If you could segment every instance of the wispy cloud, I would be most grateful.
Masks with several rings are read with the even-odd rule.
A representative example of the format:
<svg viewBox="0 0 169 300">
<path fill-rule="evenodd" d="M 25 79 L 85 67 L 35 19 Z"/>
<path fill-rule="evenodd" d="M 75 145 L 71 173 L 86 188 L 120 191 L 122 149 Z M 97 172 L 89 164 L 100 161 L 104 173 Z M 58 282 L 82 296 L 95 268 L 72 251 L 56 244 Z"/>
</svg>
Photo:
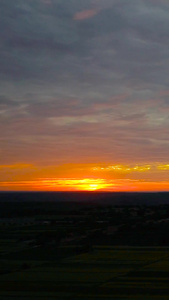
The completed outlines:
<svg viewBox="0 0 169 300">
<path fill-rule="evenodd" d="M 32 164 L 28 164 L 20 163 L 18 164 L 4 165 L 0 165 L 0 170 L 5 170 L 12 169 L 17 171 L 18 170 L 22 170 L 26 168 L 27 169 L 32 169 L 34 166 Z"/>
<path fill-rule="evenodd" d="M 78 21 L 91 18 L 92 17 L 99 13 L 100 10 L 98 9 L 89 9 L 91 10 L 86 10 L 75 13 L 75 14 L 73 18 L 73 19 Z"/>
</svg>

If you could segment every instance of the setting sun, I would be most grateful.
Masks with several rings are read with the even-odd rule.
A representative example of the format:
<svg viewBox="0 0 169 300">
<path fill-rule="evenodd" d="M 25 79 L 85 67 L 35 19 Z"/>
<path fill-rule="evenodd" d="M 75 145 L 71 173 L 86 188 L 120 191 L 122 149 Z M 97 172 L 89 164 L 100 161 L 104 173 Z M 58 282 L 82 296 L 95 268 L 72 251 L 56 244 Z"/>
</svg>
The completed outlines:
<svg viewBox="0 0 169 300">
<path fill-rule="evenodd" d="M 76 185 L 77 189 L 80 190 L 92 191 L 104 189 L 109 187 L 111 185 L 107 183 L 106 180 L 102 179 L 83 179 L 81 180 L 77 180 Z"/>
<path fill-rule="evenodd" d="M 95 190 L 99 189 L 99 188 L 98 184 L 90 184 L 89 187 L 86 188 L 90 190 Z"/>
<path fill-rule="evenodd" d="M 88 191 L 97 190 L 103 188 L 104 188 L 105 182 L 104 184 L 104 180 L 100 179 L 90 179 L 86 178 L 88 179 L 84 179 L 78 180 L 76 182 L 76 188 L 79 190 L 87 190 L 85 191 L 90 190 Z"/>
<path fill-rule="evenodd" d="M 62 179 L 46 179 L 41 181 L 41 183 L 45 188 L 45 186 L 49 188 L 56 187 L 58 188 L 59 185 L 60 189 L 67 190 L 73 189 L 74 190 L 91 191 L 103 189 L 108 188 L 110 185 L 106 180 L 104 179 L 96 179 L 90 178 L 78 179 L 72 178 L 74 179 L 64 178 Z"/>
</svg>

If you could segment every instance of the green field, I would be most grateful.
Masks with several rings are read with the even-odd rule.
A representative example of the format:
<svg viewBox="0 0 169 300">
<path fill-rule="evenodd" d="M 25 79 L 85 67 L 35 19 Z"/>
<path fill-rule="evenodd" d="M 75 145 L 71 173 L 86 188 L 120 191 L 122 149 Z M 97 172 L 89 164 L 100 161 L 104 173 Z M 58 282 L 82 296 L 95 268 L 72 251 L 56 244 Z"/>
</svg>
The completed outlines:
<svg viewBox="0 0 169 300">
<path fill-rule="evenodd" d="M 27 260 L 22 251 L 10 260 L 4 257 L 1 263 L 0 288 L 0 299 L 4 300 L 11 299 L 18 299 L 22 300 L 27 299 L 62 299 L 93 299 L 137 299 L 157 299 L 161 300 L 169 299 L 169 251 L 165 248 L 138 248 L 94 247 L 91 253 L 84 253 L 57 260 L 51 260 L 50 249 L 45 257 L 38 260 L 31 260 L 32 253 L 27 251 Z M 20 267 L 27 263 L 29 267 L 22 268 Z M 53 250 L 51 255 L 54 255 Z"/>
</svg>

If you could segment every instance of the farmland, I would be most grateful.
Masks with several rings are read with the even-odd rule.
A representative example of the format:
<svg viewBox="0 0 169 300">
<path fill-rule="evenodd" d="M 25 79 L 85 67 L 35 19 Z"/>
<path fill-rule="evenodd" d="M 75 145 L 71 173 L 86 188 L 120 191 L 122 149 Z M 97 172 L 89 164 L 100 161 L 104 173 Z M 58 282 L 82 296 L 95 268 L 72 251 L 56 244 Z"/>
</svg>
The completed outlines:
<svg viewBox="0 0 169 300">
<path fill-rule="evenodd" d="M 100 300 L 106 299 L 161 300 L 169 299 L 169 256 L 168 221 L 169 209 L 168 205 L 155 207 L 132 206 L 124 207 L 89 205 L 71 206 L 66 204 L 60 208 L 53 203 L 50 205 L 46 203 L 27 203 L 21 204 L 16 202 L 8 206 L 3 203 L 1 211 L 0 226 L 0 300 L 33 300 L 37 299 L 48 300 L 56 299 L 63 300 L 69 299 Z"/>
<path fill-rule="evenodd" d="M 0 295 L 1 299 L 53 299 L 57 297 L 60 299 L 109 299 L 113 296 L 116 299 L 168 299 L 169 291 L 169 273 L 168 269 L 169 263 L 169 256 L 168 249 L 150 249 L 115 247 L 111 248 L 101 247 L 95 247 L 91 253 L 85 253 L 65 258 L 58 262 L 57 260 L 33 261 L 28 260 L 31 267 L 19 270 L 19 266 L 27 262 L 20 257 L 16 260 L 12 260 L 10 263 L 6 261 L 6 265 L 12 263 L 13 270 L 8 273 L 1 274 L 0 279 Z"/>
</svg>

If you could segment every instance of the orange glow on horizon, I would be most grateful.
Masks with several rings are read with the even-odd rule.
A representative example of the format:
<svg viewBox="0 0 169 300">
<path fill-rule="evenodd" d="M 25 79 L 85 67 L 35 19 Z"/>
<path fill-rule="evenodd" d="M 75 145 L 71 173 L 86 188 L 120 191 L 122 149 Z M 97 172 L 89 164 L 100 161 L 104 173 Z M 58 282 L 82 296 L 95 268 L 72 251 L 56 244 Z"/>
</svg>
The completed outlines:
<svg viewBox="0 0 169 300">
<path fill-rule="evenodd" d="M 89 178 L 81 179 L 59 178 L 44 179 L 21 181 L 5 182 L 1 182 L 1 191 L 109 191 L 130 192 L 134 191 L 135 192 L 142 192 L 147 191 L 151 192 L 160 191 L 169 191 L 169 181 L 163 181 L 159 182 L 151 181 L 146 181 L 127 179 L 119 179 L 115 180 L 107 179 L 95 179 Z"/>
<path fill-rule="evenodd" d="M 50 180 L 52 179 L 47 179 L 42 181 L 44 185 L 49 187 L 50 188 L 54 187 L 57 188 L 60 186 L 61 187 L 64 189 L 68 189 L 86 191 L 90 191 L 106 189 L 112 186 L 112 184 L 111 184 L 104 179 L 94 179 L 90 178 L 78 179 L 68 179 L 64 178 L 66 179 L 56 179 Z"/>
<path fill-rule="evenodd" d="M 0 165 L 0 191 L 76 191 L 127 191 L 125 192 L 134 191 L 169 191 L 169 162 L 164 163 L 154 162 L 155 163 L 131 164 L 127 165 L 119 164 L 67 164 L 55 166 L 55 165 L 40 166 L 23 163 Z"/>
</svg>

